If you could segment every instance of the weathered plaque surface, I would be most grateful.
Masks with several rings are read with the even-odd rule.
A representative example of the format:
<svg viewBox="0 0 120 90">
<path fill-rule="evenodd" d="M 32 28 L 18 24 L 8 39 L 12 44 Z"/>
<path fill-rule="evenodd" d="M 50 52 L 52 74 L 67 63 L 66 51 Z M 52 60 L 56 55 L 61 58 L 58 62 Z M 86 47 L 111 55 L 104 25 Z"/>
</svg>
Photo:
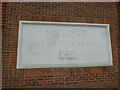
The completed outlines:
<svg viewBox="0 0 120 90">
<path fill-rule="evenodd" d="M 48 22 L 30 21 L 20 21 L 19 24 L 19 28 L 18 47 L 17 64 L 17 68 L 53 68 L 58 67 L 62 68 L 67 67 L 83 67 L 102 66 L 111 66 L 112 64 L 112 59 L 111 46 L 109 29 L 109 25 L 107 24 L 97 24 L 81 23 L 77 23 L 57 22 Z"/>
</svg>

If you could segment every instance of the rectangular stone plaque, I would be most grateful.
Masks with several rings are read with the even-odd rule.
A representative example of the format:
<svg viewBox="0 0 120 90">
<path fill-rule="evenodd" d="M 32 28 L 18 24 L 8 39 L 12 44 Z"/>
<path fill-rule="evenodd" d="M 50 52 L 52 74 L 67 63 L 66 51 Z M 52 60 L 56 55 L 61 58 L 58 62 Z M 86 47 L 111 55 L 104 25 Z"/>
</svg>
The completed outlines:
<svg viewBox="0 0 120 90">
<path fill-rule="evenodd" d="M 103 66 L 112 66 L 112 57 L 111 46 L 109 29 L 109 25 L 107 24 L 98 24 L 82 23 L 78 23 L 58 22 L 50 22 L 30 21 L 20 21 L 19 24 L 19 30 L 18 45 L 17 64 L 17 68 L 57 68 L 76 67 L 84 67 Z"/>
</svg>

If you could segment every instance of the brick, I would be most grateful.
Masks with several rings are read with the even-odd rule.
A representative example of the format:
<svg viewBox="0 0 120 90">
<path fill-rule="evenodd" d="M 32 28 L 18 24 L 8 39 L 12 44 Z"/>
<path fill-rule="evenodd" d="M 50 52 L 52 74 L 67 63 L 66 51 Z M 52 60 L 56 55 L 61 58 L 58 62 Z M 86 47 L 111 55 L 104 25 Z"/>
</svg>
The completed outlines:
<svg viewBox="0 0 120 90">
<path fill-rule="evenodd" d="M 8 88 L 21 87 L 37 87 L 39 88 L 43 86 L 48 87 L 54 87 L 52 86 L 61 87 L 72 87 L 76 87 L 97 88 L 116 88 L 118 87 L 117 80 L 119 74 L 118 71 L 118 67 L 120 64 L 119 60 L 120 56 L 118 48 L 120 49 L 120 41 L 119 34 L 118 34 L 120 30 L 118 29 L 119 25 L 118 20 L 118 16 L 120 17 L 120 16 L 119 12 L 117 16 L 117 8 L 119 8 L 118 4 L 116 3 L 91 3 L 85 2 L 78 3 L 80 2 L 72 3 L 74 2 L 69 3 L 61 2 L 36 2 L 38 3 L 32 2 L 12 2 L 10 3 L 2 3 L 3 16 L 2 19 L 3 34 L 0 34 L 0 38 L 3 39 L 3 55 L 2 53 L 3 59 L 3 88 L 10 87 Z M 110 29 L 113 57 L 113 64 L 115 64 L 111 67 L 89 67 L 69 68 L 65 68 L 43 69 L 28 69 L 20 70 L 16 69 L 17 48 L 18 38 L 18 32 L 19 20 L 32 21 L 44 21 L 63 22 L 67 22 L 88 23 L 95 23 L 106 24 L 110 24 Z M 2 33 L 1 30 L 0 33 Z"/>
</svg>

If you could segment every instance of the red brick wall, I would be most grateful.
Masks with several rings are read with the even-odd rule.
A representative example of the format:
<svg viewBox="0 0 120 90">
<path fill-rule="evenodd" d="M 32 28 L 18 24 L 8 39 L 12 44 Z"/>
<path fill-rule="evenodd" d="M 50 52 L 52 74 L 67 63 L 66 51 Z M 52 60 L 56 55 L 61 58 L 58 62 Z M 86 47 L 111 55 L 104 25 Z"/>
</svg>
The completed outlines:
<svg viewBox="0 0 120 90">
<path fill-rule="evenodd" d="M 118 40 L 119 40 L 118 43 L 118 52 L 119 50 L 118 55 L 118 59 L 119 63 L 118 61 L 119 67 L 119 74 L 118 81 L 119 79 L 118 84 L 120 89 L 120 1 L 118 4 L 117 2 L 118 12 L 118 25 L 119 31 L 118 35 L 119 33 Z"/>
<path fill-rule="evenodd" d="M 1 18 L 2 14 L 2 3 L 0 3 L 0 8 L 1 6 L 0 11 L 0 90 L 2 87 L 2 16 Z"/>
<path fill-rule="evenodd" d="M 3 3 L 3 8 L 5 7 L 4 11 L 5 13 L 5 18 L 2 20 L 4 21 L 3 26 L 3 69 L 3 88 L 13 88 L 18 87 L 16 88 L 27 87 L 34 87 L 32 88 L 41 87 L 70 87 L 91 88 L 118 88 L 118 17 L 116 3 L 62 3 L 58 2 L 54 3 L 36 3 L 30 2 L 18 3 L 20 2 L 15 3 L 11 2 L 13 3 Z M 18 36 L 18 32 L 19 20 L 34 21 L 43 21 L 64 22 L 70 22 L 89 23 L 110 24 L 110 30 L 112 46 L 113 62 L 114 65 L 112 67 L 106 66 L 108 67 L 90 67 L 70 68 L 66 68 L 36 69 L 16 69 L 16 65 Z"/>
</svg>

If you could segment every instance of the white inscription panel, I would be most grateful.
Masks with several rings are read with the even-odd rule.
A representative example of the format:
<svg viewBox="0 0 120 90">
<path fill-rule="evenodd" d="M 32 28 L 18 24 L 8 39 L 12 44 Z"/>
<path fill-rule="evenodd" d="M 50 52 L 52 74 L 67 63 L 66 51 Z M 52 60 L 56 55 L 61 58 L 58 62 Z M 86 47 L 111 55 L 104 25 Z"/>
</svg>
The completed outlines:
<svg viewBox="0 0 120 90">
<path fill-rule="evenodd" d="M 109 29 L 109 25 L 107 24 L 98 24 L 80 23 L 76 23 L 56 22 L 47 22 L 29 21 L 20 21 L 19 24 L 19 30 L 18 47 L 17 64 L 17 68 L 44 68 L 67 67 L 82 67 L 101 66 L 111 66 L 112 64 L 112 59 L 111 46 Z"/>
</svg>

